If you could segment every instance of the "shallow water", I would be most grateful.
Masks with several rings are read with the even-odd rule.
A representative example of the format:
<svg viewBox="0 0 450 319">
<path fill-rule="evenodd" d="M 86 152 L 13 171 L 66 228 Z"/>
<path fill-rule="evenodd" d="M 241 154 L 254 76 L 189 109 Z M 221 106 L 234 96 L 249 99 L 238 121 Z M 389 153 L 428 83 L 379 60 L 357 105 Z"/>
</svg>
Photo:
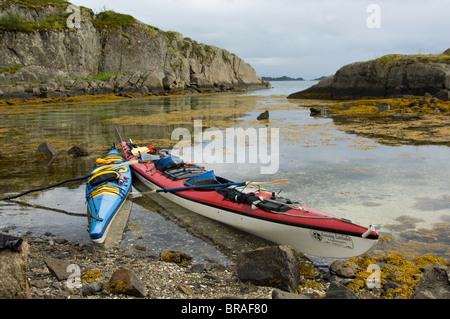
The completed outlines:
<svg viewBox="0 0 450 319">
<path fill-rule="evenodd" d="M 194 135 L 194 120 L 203 120 L 203 132 L 208 128 L 218 128 L 220 132 L 232 127 L 253 128 L 259 133 L 265 128 L 272 132 L 279 128 L 279 136 L 266 145 L 269 151 L 279 162 L 276 174 L 261 174 L 261 170 L 267 163 L 248 163 L 248 153 L 246 163 L 203 163 L 217 174 L 236 181 L 266 181 L 288 178 L 288 183 L 269 188 L 305 205 L 367 225 L 372 224 L 383 234 L 395 239 L 387 243 L 378 243 L 375 249 L 417 254 L 430 253 L 448 257 L 450 210 L 450 148 L 443 146 L 385 146 L 368 139 L 340 131 L 329 118 L 318 118 L 309 116 L 309 101 L 292 103 L 284 96 L 307 87 L 315 82 L 272 82 L 274 88 L 242 94 L 228 94 L 154 98 L 106 103 L 27 107 L 16 107 L 0 110 L 0 142 L 3 146 L 0 152 L 0 196 L 12 194 L 89 174 L 96 158 L 104 155 L 112 142 L 118 143 L 114 133 L 116 125 L 124 139 L 130 138 L 136 143 L 170 147 L 178 142 L 171 140 L 171 133 L 178 128 L 185 128 Z M 129 223 L 120 249 L 132 249 L 137 245 L 147 247 L 146 254 L 157 254 L 170 250 L 184 251 L 199 260 L 212 259 L 227 263 L 227 256 L 199 237 L 228 236 L 222 241 L 230 243 L 229 250 L 234 251 L 266 244 L 249 236 L 180 210 L 169 208 L 168 214 L 191 227 L 191 232 L 181 228 L 160 211 L 161 207 L 150 200 L 142 200 L 135 195 Z M 38 236 L 45 234 L 89 244 L 83 182 L 77 182 L 20 197 L 15 202 L 0 202 L 0 228 L 19 235 L 29 231 Z M 33 156 L 37 146 L 48 140 L 61 154 L 51 162 Z M 93 152 L 89 157 L 72 159 L 65 152 L 76 144 L 90 147 Z M 266 109 L 270 111 L 270 119 L 262 122 L 256 120 L 257 116 Z M 203 151 L 212 141 L 206 137 L 201 144 Z M 223 152 L 223 160 L 229 151 L 223 147 Z M 246 141 L 247 149 L 252 147 L 251 141 Z M 233 244 L 232 237 L 240 239 Z M 236 153 L 244 150 L 235 148 Z"/>
</svg>

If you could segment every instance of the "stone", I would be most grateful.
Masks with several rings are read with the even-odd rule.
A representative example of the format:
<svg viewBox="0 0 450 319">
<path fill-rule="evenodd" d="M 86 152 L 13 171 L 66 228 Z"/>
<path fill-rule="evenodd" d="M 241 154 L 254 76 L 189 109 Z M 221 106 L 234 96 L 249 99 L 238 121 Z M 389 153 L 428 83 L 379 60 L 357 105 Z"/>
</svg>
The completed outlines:
<svg viewBox="0 0 450 319">
<path fill-rule="evenodd" d="M 450 91 L 446 89 L 445 90 L 441 90 L 434 95 L 434 97 L 440 99 L 438 100 L 446 101 L 450 101 Z"/>
<path fill-rule="evenodd" d="M 310 297 L 304 294 L 299 294 L 287 292 L 279 289 L 274 289 L 272 292 L 272 299 L 311 299 Z"/>
<path fill-rule="evenodd" d="M 44 154 L 45 157 L 50 158 L 51 158 L 57 155 L 58 153 L 54 147 L 49 143 L 48 142 L 44 142 L 40 144 L 36 152 L 36 155 L 43 154 Z"/>
<path fill-rule="evenodd" d="M 89 149 L 87 147 L 81 146 L 74 146 L 68 151 L 68 155 L 72 157 L 80 157 L 87 156 L 91 153 Z"/>
<path fill-rule="evenodd" d="M 266 110 L 264 112 L 260 114 L 257 118 L 257 120 L 265 120 L 269 119 L 269 112 L 270 111 Z"/>
<path fill-rule="evenodd" d="M 82 286 L 81 291 L 82 295 L 85 296 L 91 295 L 96 293 L 102 291 L 103 287 L 101 284 L 95 281 L 92 282 Z"/>
<path fill-rule="evenodd" d="M 27 277 L 28 259 L 28 245 L 26 242 L 22 242 L 22 248 L 20 252 L 16 252 L 9 249 L 0 249 L 0 299 L 31 299 L 31 295 L 30 284 Z"/>
<path fill-rule="evenodd" d="M 72 273 L 67 271 L 68 267 L 71 263 L 66 260 L 64 260 L 56 258 L 45 258 L 44 261 L 47 267 L 51 274 L 59 280 L 62 281 L 62 280 L 66 280 Z"/>
<path fill-rule="evenodd" d="M 449 272 L 449 268 L 439 263 L 434 263 L 433 268 L 425 272 L 422 277 L 417 284 L 416 289 L 410 299 L 450 299 L 450 291 Z"/>
<path fill-rule="evenodd" d="M 256 285 L 275 287 L 290 292 L 294 292 L 300 282 L 300 275 L 295 255 L 292 249 L 288 246 L 284 245 L 275 246 L 260 248 L 255 250 L 244 252 L 238 255 L 236 265 L 238 277 L 242 282 L 249 282 Z"/>
<path fill-rule="evenodd" d="M 178 287 L 178 291 L 179 289 L 183 294 L 188 295 L 192 295 L 194 293 L 192 289 L 187 285 L 179 285 Z"/>
<path fill-rule="evenodd" d="M 350 261 L 342 260 L 336 260 L 330 265 L 329 269 L 334 273 L 340 277 L 347 278 L 355 278 L 357 272 L 361 270 L 361 268 L 356 264 Z"/>
<path fill-rule="evenodd" d="M 341 284 L 336 281 L 331 281 L 330 285 L 324 298 L 325 299 L 359 299 L 357 295 L 351 290 L 345 286 Z"/>
<path fill-rule="evenodd" d="M 143 297 L 147 296 L 148 292 L 144 283 L 138 278 L 134 272 L 127 268 L 123 267 L 114 272 L 114 273 L 105 287 L 105 288 L 114 293 L 121 293 L 127 295 L 138 297 Z"/>
</svg>

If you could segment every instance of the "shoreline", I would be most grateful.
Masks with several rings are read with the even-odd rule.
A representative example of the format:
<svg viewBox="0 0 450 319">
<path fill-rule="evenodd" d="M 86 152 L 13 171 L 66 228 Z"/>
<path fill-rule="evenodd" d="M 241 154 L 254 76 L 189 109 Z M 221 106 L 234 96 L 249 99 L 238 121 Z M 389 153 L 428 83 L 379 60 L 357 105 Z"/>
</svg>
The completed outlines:
<svg viewBox="0 0 450 319">
<path fill-rule="evenodd" d="M 423 96 L 407 96 L 392 98 L 367 98 L 346 101 L 328 100 L 322 106 L 318 100 L 317 106 L 310 107 L 311 116 L 317 116 L 330 117 L 338 128 L 350 134 L 355 134 L 372 139 L 378 143 L 392 146 L 405 145 L 439 145 L 450 146 L 450 101 L 442 101 L 430 95 Z M 303 100 L 292 99 L 291 102 L 301 105 Z"/>
<path fill-rule="evenodd" d="M 215 300 L 242 300 L 297 299 L 412 299 L 437 299 L 428 295 L 428 290 L 435 287 L 423 287 L 420 281 L 429 272 L 449 270 L 450 261 L 434 256 L 415 257 L 411 260 L 397 254 L 387 254 L 382 258 L 365 255 L 342 260 L 337 259 L 326 272 L 311 263 L 305 263 L 299 253 L 297 260 L 300 276 L 300 281 L 295 292 L 287 292 L 274 287 L 260 285 L 240 280 L 235 263 L 224 266 L 213 260 L 203 263 L 193 263 L 186 254 L 174 252 L 162 253 L 158 256 L 145 255 L 139 246 L 126 251 L 121 251 L 116 247 L 108 248 L 95 244 L 82 244 L 48 236 L 34 237 L 30 234 L 26 234 L 22 237 L 27 246 L 28 257 L 26 275 L 30 290 L 31 299 L 131 299 L 160 300 L 167 299 L 183 301 L 204 299 Z M 117 271 L 125 268 L 131 272 L 146 293 L 145 295 L 127 294 L 112 287 L 110 281 Z M 73 287 L 73 277 L 59 278 L 56 270 L 49 266 L 50 261 L 75 266 L 78 270 L 78 286 Z M 381 275 L 379 286 L 369 287 L 369 280 L 373 267 L 378 267 Z M 438 281 L 433 284 L 437 287 L 443 283 Z M 448 286 L 446 294 L 450 293 Z"/>
</svg>

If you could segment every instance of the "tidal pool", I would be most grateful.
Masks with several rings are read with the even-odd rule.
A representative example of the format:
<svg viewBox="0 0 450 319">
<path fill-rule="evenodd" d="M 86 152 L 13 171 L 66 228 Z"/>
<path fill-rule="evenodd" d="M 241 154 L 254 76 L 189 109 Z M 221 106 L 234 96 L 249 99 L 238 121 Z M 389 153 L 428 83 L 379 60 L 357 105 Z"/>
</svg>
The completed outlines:
<svg viewBox="0 0 450 319">
<path fill-rule="evenodd" d="M 81 102 L 67 105 L 16 106 L 0 109 L 0 197 L 51 184 L 70 178 L 88 175 L 97 157 L 103 156 L 113 142 L 117 143 L 115 128 L 119 130 L 123 138 L 144 145 L 152 144 L 159 148 L 171 148 L 180 141 L 171 139 L 174 130 L 182 128 L 192 133 L 191 142 L 196 142 L 194 120 L 201 120 L 203 133 L 214 128 L 225 134 L 227 128 L 253 128 L 258 135 L 267 130 L 269 142 L 252 149 L 261 152 L 261 146 L 267 147 L 265 154 L 278 162 L 275 174 L 261 174 L 261 167 L 268 166 L 258 156 L 256 164 L 248 162 L 252 141 L 247 139 L 244 148 L 233 148 L 232 153 L 246 152 L 246 161 L 242 163 L 227 159 L 226 143 L 215 149 L 215 162 L 201 162 L 217 174 L 236 181 L 263 181 L 289 179 L 286 184 L 271 186 L 271 190 L 305 205 L 366 225 L 372 225 L 391 240 L 381 242 L 375 246 L 374 253 L 392 251 L 411 255 L 433 254 L 450 258 L 448 233 L 450 222 L 450 148 L 446 146 L 409 145 L 391 146 L 382 145 L 371 139 L 343 132 L 328 118 L 310 116 L 309 107 L 322 101 L 290 101 L 285 98 L 287 94 L 300 90 L 311 83 L 273 82 L 275 88 L 241 94 L 228 94 L 157 97 L 91 104 Z M 233 253 L 268 243 L 173 207 L 159 207 L 152 199 L 144 200 L 133 194 L 133 204 L 128 227 L 124 234 L 121 249 L 131 249 L 137 245 L 147 247 L 146 254 L 156 254 L 170 250 L 185 251 L 199 260 L 214 259 L 224 263 L 229 260 L 213 243 L 215 235 L 221 234 L 226 250 Z M 12 201 L 0 201 L 0 228 L 19 235 L 28 231 L 37 236 L 54 236 L 89 244 L 83 182 L 75 182 L 63 186 L 29 194 Z M 59 153 L 52 161 L 35 156 L 36 148 L 44 141 L 51 143 Z M 72 158 L 66 154 L 73 145 L 84 145 L 93 151 L 88 157 Z M 216 138 L 210 135 L 200 141 L 203 153 Z M 265 110 L 269 111 L 269 119 L 262 121 L 255 120 Z"/>
</svg>

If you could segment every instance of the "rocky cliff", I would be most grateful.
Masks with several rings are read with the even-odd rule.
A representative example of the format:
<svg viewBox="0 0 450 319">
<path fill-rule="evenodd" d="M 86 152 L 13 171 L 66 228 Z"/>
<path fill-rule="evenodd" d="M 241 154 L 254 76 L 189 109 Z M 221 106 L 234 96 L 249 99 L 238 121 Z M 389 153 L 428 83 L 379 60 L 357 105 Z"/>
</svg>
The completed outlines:
<svg viewBox="0 0 450 319">
<path fill-rule="evenodd" d="M 303 91 L 291 94 L 287 98 L 352 99 L 366 97 L 389 97 L 409 95 L 423 96 L 426 92 L 447 101 L 450 95 L 450 56 L 447 51 L 440 55 L 387 55 L 377 59 L 364 62 L 353 63 L 340 68 L 334 75 L 323 79 L 317 84 Z"/>
<path fill-rule="evenodd" d="M 0 89 L 4 94 L 23 91 L 17 84 L 51 82 L 53 86 L 62 87 L 61 83 L 66 80 L 65 86 L 77 85 L 86 92 L 100 86 L 105 90 L 123 89 L 128 85 L 129 89 L 158 90 L 171 90 L 191 88 L 237 88 L 246 89 L 267 87 L 268 83 L 262 80 L 251 66 L 235 55 L 223 49 L 198 43 L 175 32 L 165 32 L 139 21 L 128 15 L 107 11 L 96 14 L 90 9 L 76 6 L 62 0 L 37 1 L 33 0 L 0 0 L 0 84 L 9 86 Z M 91 83 L 97 74 L 106 75 L 108 78 L 95 84 Z M 74 83 L 73 79 L 83 79 L 86 84 Z"/>
</svg>

